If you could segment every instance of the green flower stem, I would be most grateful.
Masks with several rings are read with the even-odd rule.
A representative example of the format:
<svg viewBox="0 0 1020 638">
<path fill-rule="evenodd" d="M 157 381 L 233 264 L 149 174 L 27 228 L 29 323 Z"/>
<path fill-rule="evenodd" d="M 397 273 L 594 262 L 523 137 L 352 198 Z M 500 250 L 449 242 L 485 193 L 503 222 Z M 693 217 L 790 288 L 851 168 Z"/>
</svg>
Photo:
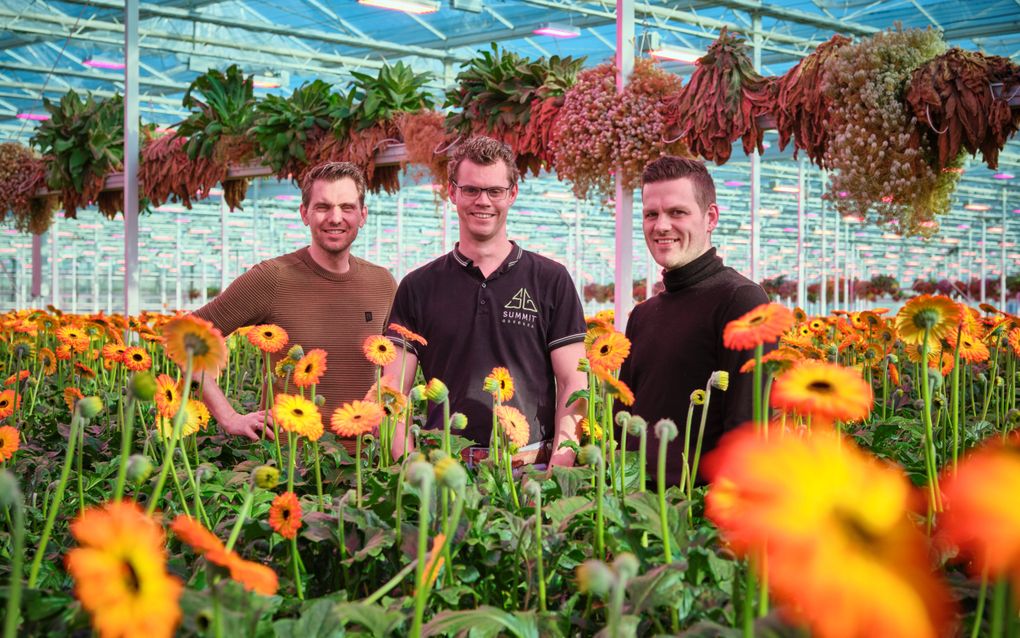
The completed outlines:
<svg viewBox="0 0 1020 638">
<path fill-rule="evenodd" d="M 196 514 L 207 527 L 211 527 L 209 519 L 204 509 L 200 496 L 200 492 L 198 482 L 192 469 L 186 450 L 186 440 L 181 442 L 182 448 L 182 458 L 190 486 L 193 492 L 194 498 L 196 505 Z M 197 447 L 196 437 L 192 435 L 192 441 Z M 174 469 L 174 475 L 176 479 L 176 472 Z M 196 463 L 197 461 L 197 453 L 196 455 Z M 187 509 L 185 505 L 186 514 Z"/>
<path fill-rule="evenodd" d="M 616 462 L 615 457 L 616 446 L 614 430 L 611 417 L 613 409 L 613 401 L 612 394 L 607 391 L 604 396 L 602 415 L 602 429 L 604 437 L 608 439 L 607 444 L 609 472 L 612 492 L 618 497 L 622 491 L 617 486 Z M 621 476 L 621 489 L 622 487 L 622 474 Z"/>
<path fill-rule="evenodd" d="M 266 402 L 264 406 L 264 422 L 269 420 L 269 415 L 274 405 L 273 371 L 272 370 L 269 352 L 264 352 L 265 370 L 265 375 L 267 394 Z M 282 455 L 282 451 L 280 442 L 279 427 L 274 418 L 272 421 L 274 437 L 274 442 L 277 467 L 283 468 Z"/>
<path fill-rule="evenodd" d="M 131 449 L 135 409 L 135 398 L 129 393 L 126 409 L 124 411 L 126 415 L 123 424 L 121 431 L 121 451 L 119 461 L 118 471 L 116 479 L 113 500 L 116 501 L 122 498 L 126 481 L 126 472 L 128 459 L 131 453 Z"/>
<path fill-rule="evenodd" d="M 952 393 L 950 413 L 953 442 L 952 451 L 952 467 L 954 475 L 957 471 L 960 433 L 959 428 L 959 385 L 960 363 L 960 347 L 962 328 L 962 322 L 957 331 L 956 345 L 954 349 L 954 364 L 952 372 Z"/>
<path fill-rule="evenodd" d="M 620 470 L 621 490 L 623 495 L 626 495 L 626 482 L 627 448 L 628 428 L 624 425 L 621 429 L 621 445 Z"/>
<path fill-rule="evenodd" d="M 250 513 L 253 504 L 255 491 L 249 486 L 245 486 L 245 493 L 243 503 L 229 537 L 226 546 L 227 551 L 232 550 L 238 538 L 243 525 Z"/>
<path fill-rule="evenodd" d="M 20 612 L 23 564 L 25 547 L 25 522 L 23 498 L 19 490 L 13 502 L 13 523 L 11 530 L 13 541 L 11 564 L 11 577 L 7 595 L 3 638 L 13 638 L 17 635 L 17 631 L 20 618 Z"/>
<path fill-rule="evenodd" d="M 454 499 L 454 504 L 452 516 L 447 517 L 446 522 L 443 527 L 445 538 L 443 545 L 442 550 L 446 565 L 445 572 L 447 575 L 447 582 L 452 584 L 453 580 L 453 558 L 451 549 L 453 538 L 459 525 L 463 510 L 464 502 L 464 494 L 462 489 L 460 492 L 452 492 Z M 433 571 L 426 575 L 431 583 Z M 438 562 L 433 566 L 433 570 L 437 568 Z"/>
<path fill-rule="evenodd" d="M 84 485 L 83 462 L 83 442 L 85 437 L 84 430 L 84 421 L 82 425 L 82 430 L 78 439 L 76 453 L 76 480 L 78 496 L 79 515 L 84 513 L 85 506 L 84 503 Z"/>
<path fill-rule="evenodd" d="M 450 438 L 451 434 L 450 411 L 450 407 L 449 398 L 447 397 L 442 401 L 443 417 L 443 449 L 448 455 L 452 456 L 452 450 Z"/>
<path fill-rule="evenodd" d="M 973 625 L 969 638 L 978 638 L 984 611 L 985 602 L 987 598 L 988 578 L 987 564 L 983 569 Z"/>
<path fill-rule="evenodd" d="M 692 487 L 697 478 L 704 435 L 710 403 L 712 386 L 710 382 L 705 389 L 706 395 L 704 404 L 702 406 L 699 428 L 691 471 L 688 482 L 688 486 Z M 764 433 L 767 438 L 767 425 L 766 423 Z"/>
<path fill-rule="evenodd" d="M 742 608 L 742 626 L 744 638 L 752 638 L 754 635 L 754 627 L 753 629 L 754 617 L 755 579 L 750 559 L 748 559 L 746 566 L 744 596 Z"/>
<path fill-rule="evenodd" d="M 182 486 L 179 481 L 178 475 L 175 467 L 171 467 L 170 475 L 173 483 L 173 491 L 177 496 L 184 514 L 190 517 L 191 513 L 187 504 L 187 499 Z"/>
<path fill-rule="evenodd" d="M 888 397 L 889 385 L 889 367 L 890 363 L 888 359 L 886 359 L 883 364 L 882 393 L 880 418 L 884 421 L 887 416 Z"/>
<path fill-rule="evenodd" d="M 338 526 L 339 548 L 340 561 L 342 573 L 344 580 L 344 587 L 350 594 L 350 578 L 346 562 L 347 557 L 346 538 L 346 527 L 344 513 L 346 502 L 346 497 L 339 499 L 337 516 Z M 399 540 L 399 520 L 397 524 L 398 533 L 397 537 Z M 398 513 L 399 511 L 399 495 L 398 497 Z"/>
<path fill-rule="evenodd" d="M 665 495 L 666 487 L 666 463 L 667 451 L 669 440 L 664 436 L 659 439 L 658 461 L 657 470 L 657 490 L 659 506 L 660 530 L 662 535 L 664 564 L 668 565 L 672 563 L 672 556 Z"/>
<path fill-rule="evenodd" d="M 762 551 L 759 557 L 762 575 L 759 584 L 758 617 L 764 617 L 768 615 L 769 611 L 769 583 L 768 556 L 766 552 Z"/>
<path fill-rule="evenodd" d="M 989 634 L 990 638 L 1003 638 L 1006 624 L 1009 620 L 1006 612 L 1007 604 L 1008 582 L 1005 577 L 1001 577 L 995 584 L 993 595 L 991 626 Z"/>
<path fill-rule="evenodd" d="M 418 564 L 418 560 L 416 558 L 403 568 L 381 587 L 366 598 L 360 601 L 360 604 L 371 605 L 379 601 L 384 596 L 397 586 L 411 571 L 415 570 Z"/>
<path fill-rule="evenodd" d="M 923 418 L 925 429 L 925 450 L 929 487 L 929 496 L 933 512 L 941 511 L 941 499 L 939 493 L 937 474 L 937 464 L 935 454 L 933 429 L 931 413 L 931 399 L 930 395 L 931 389 L 928 380 L 928 367 L 927 367 L 929 348 L 928 342 L 930 329 L 926 327 L 924 331 L 921 353 L 921 364 L 923 376 L 919 377 L 919 381 L 923 402 Z"/>
<path fill-rule="evenodd" d="M 598 462 L 595 467 L 596 475 L 596 519 L 595 558 L 599 560 L 605 560 L 604 517 L 605 481 L 605 457 L 600 457 Z"/>
<path fill-rule="evenodd" d="M 362 471 L 361 467 L 362 445 L 363 434 L 359 434 L 356 438 L 356 455 L 355 459 L 356 471 L 356 507 L 360 509 L 362 505 Z"/>
<path fill-rule="evenodd" d="M 539 599 L 539 611 L 544 613 L 547 609 L 546 604 L 546 592 L 544 570 L 542 533 L 542 521 L 543 520 L 541 490 L 535 491 L 535 530 L 536 564 Z"/>
<path fill-rule="evenodd" d="M 395 499 L 395 510 L 394 514 L 395 520 L 394 526 L 395 538 L 395 547 L 401 547 L 402 535 L 402 519 L 403 515 L 402 506 L 402 501 L 404 492 L 403 483 L 406 477 L 407 465 L 406 459 L 402 461 L 397 483 Z"/>
<path fill-rule="evenodd" d="M 429 519 L 429 511 L 431 499 L 432 480 L 425 480 L 421 487 L 419 514 L 418 547 L 416 571 L 416 578 L 414 608 L 414 618 L 411 633 L 412 638 L 420 638 L 426 600 L 429 592 L 425 571 L 428 553 Z"/>
<path fill-rule="evenodd" d="M 762 407 L 762 387 L 763 371 L 762 366 L 763 344 L 759 344 L 755 346 L 754 354 L 755 364 L 753 372 L 753 417 L 759 431 L 767 427 L 765 416 Z"/>
<path fill-rule="evenodd" d="M 684 435 L 684 445 L 682 455 L 683 465 L 680 483 L 680 487 L 688 496 L 688 500 L 690 500 L 691 489 L 688 485 L 690 476 L 690 439 L 691 429 L 695 405 L 693 401 L 689 402 Z"/>
<path fill-rule="evenodd" d="M 318 511 L 323 512 L 325 508 L 324 499 L 323 487 L 321 475 L 319 445 L 317 440 L 312 441 L 312 445 L 316 478 L 316 487 L 317 493 Z"/>
<path fill-rule="evenodd" d="M 72 417 L 69 433 L 69 437 L 65 457 L 57 487 L 52 499 L 47 507 L 47 517 L 30 570 L 28 582 L 28 588 L 33 589 L 36 585 L 40 568 L 60 504 L 63 498 L 80 429 L 83 429 L 84 420 L 76 409 Z"/>
<path fill-rule="evenodd" d="M 991 398 L 992 392 L 995 385 L 995 380 L 998 370 L 998 363 L 1001 344 L 1001 335 L 996 341 L 992 356 L 992 362 L 988 374 L 988 378 L 983 403 L 981 416 L 979 420 L 982 421 L 986 420 Z"/>
<path fill-rule="evenodd" d="M 520 502 L 512 472 L 512 462 L 513 458 L 510 449 L 510 444 L 508 438 L 505 438 L 503 442 L 505 451 L 503 458 L 503 464 L 505 475 L 514 506 L 515 511 L 520 509 Z"/>
<path fill-rule="evenodd" d="M 402 454 L 402 458 L 406 457 L 409 449 L 409 439 L 411 435 L 411 428 L 413 421 L 413 410 L 411 404 L 411 399 L 408 397 L 405 409 L 406 416 L 405 417 L 403 447 Z"/>
<path fill-rule="evenodd" d="M 179 408 L 175 416 L 170 444 L 166 451 L 156 485 L 150 499 L 147 510 L 147 514 L 151 515 L 157 506 L 163 491 L 170 468 L 173 463 L 173 458 L 183 427 L 186 415 L 185 411 L 191 388 L 190 380 L 193 366 L 191 350 L 188 350 L 187 356 L 184 387 Z M 176 481 L 176 471 L 174 475 Z"/>
<path fill-rule="evenodd" d="M 647 426 L 640 429 L 639 442 L 639 469 L 638 492 L 643 494 L 646 490 L 646 470 L 647 460 L 646 456 L 647 448 Z"/>
<path fill-rule="evenodd" d="M 297 437 L 292 432 L 288 431 L 287 434 L 289 457 L 288 461 L 289 465 L 287 488 L 287 492 L 293 492 L 294 481 L 294 477 L 296 470 Z"/>
<path fill-rule="evenodd" d="M 297 545 L 297 533 L 290 540 L 290 545 L 294 575 L 294 579 L 297 595 L 299 600 L 304 600 L 303 593 L 303 589 L 299 564 L 299 559 Z"/>
</svg>

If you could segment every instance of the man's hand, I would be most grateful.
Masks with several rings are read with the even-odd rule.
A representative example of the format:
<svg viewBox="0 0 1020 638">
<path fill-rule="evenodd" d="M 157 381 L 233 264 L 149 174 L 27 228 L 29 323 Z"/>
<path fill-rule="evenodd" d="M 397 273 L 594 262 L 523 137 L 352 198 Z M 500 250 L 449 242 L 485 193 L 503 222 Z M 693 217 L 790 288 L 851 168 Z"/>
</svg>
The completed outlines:
<svg viewBox="0 0 1020 638">
<path fill-rule="evenodd" d="M 229 434 L 237 436 L 245 436 L 252 440 L 259 440 L 261 432 L 265 432 L 266 437 L 270 440 L 274 440 L 274 434 L 272 429 L 266 427 L 266 413 L 260 411 L 242 415 L 231 410 L 232 414 L 219 421 L 221 428 Z M 271 424 L 271 415 L 268 415 Z"/>
<path fill-rule="evenodd" d="M 553 452 L 550 458 L 549 463 L 550 468 L 553 466 L 573 467 L 575 463 L 576 455 L 572 449 L 565 447 Z"/>
</svg>

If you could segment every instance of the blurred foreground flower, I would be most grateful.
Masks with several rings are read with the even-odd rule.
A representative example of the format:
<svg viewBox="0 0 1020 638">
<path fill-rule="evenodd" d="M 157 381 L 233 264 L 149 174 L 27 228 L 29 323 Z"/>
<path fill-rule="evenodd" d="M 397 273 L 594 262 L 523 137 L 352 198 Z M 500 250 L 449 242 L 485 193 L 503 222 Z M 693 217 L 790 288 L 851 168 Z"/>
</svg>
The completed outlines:
<svg viewBox="0 0 1020 638">
<path fill-rule="evenodd" d="M 906 343 L 919 345 L 924 341 L 925 331 L 928 331 L 928 344 L 930 349 L 935 349 L 940 339 L 946 338 L 950 332 L 956 332 L 960 318 L 960 307 L 948 297 L 942 296 L 921 295 L 911 299 L 901 308 L 896 317 L 896 329 L 901 339 Z"/>
<path fill-rule="evenodd" d="M 870 412 L 873 401 L 873 393 L 871 387 L 857 371 L 830 363 L 812 360 L 798 362 L 777 378 L 773 389 L 771 402 L 774 407 L 805 416 L 810 415 L 828 422 L 833 420 L 850 421 L 866 418 Z"/>
<path fill-rule="evenodd" d="M 789 433 L 763 440 L 747 425 L 724 438 L 719 448 L 706 459 L 706 475 L 714 482 L 706 498 L 706 512 L 738 553 L 766 556 L 771 591 L 794 621 L 807 623 L 818 637 L 865 637 L 932 638 L 943 635 L 954 612 L 946 587 L 933 575 L 927 560 L 927 541 L 908 519 L 909 484 L 902 473 L 878 462 L 832 432 L 821 430 L 802 437 Z"/>
<path fill-rule="evenodd" d="M 269 596 L 274 595 L 278 588 L 278 576 L 269 566 L 246 560 L 224 546 L 220 539 L 193 519 L 185 515 L 179 515 L 171 525 L 171 530 L 197 554 L 204 556 L 210 563 L 228 570 L 231 579 L 239 583 L 247 590 Z"/>
<path fill-rule="evenodd" d="M 763 344 L 777 341 L 779 337 L 794 325 L 794 318 L 792 312 L 783 305 L 777 303 L 761 304 L 742 316 L 728 323 L 724 329 L 723 340 L 725 347 L 734 350 L 747 350 Z"/>
<path fill-rule="evenodd" d="M 197 374 L 206 374 L 214 378 L 218 376 L 221 369 L 226 365 L 228 352 L 223 336 L 212 323 L 192 315 L 184 315 L 170 320 L 163 328 L 163 334 L 167 356 L 182 368 L 186 367 L 188 352 L 192 354 L 192 371 Z"/>
</svg>

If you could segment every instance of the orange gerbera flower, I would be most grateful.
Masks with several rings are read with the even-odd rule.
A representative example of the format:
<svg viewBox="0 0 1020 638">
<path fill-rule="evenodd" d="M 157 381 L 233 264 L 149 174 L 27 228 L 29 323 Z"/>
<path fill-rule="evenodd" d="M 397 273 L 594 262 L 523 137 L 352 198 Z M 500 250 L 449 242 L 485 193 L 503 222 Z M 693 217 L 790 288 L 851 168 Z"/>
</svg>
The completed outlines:
<svg viewBox="0 0 1020 638">
<path fill-rule="evenodd" d="M 584 345 L 586 352 L 590 349 L 595 340 L 605 334 L 616 331 L 612 320 L 607 320 L 597 315 L 593 317 L 586 317 L 586 322 L 587 328 L 584 341 Z"/>
<path fill-rule="evenodd" d="M 211 415 L 206 405 L 201 400 L 189 398 L 188 404 L 189 408 L 189 417 L 194 419 L 201 430 L 205 430 L 208 426 L 211 419 Z"/>
<path fill-rule="evenodd" d="M 605 385 L 606 390 L 613 395 L 624 405 L 629 406 L 633 404 L 634 400 L 634 396 L 632 390 L 625 383 L 614 376 L 613 373 L 601 367 L 596 366 L 591 369 L 596 377 L 602 381 Z"/>
<path fill-rule="evenodd" d="M 319 383 L 320 379 L 327 369 L 326 361 L 327 357 L 326 351 L 322 349 L 312 349 L 295 363 L 293 378 L 295 385 L 299 387 L 308 387 Z"/>
<path fill-rule="evenodd" d="M 263 564 L 243 559 L 233 551 L 225 555 L 226 568 L 228 569 L 231 579 L 241 584 L 246 590 L 268 596 L 276 595 L 278 588 L 278 577 L 273 569 Z"/>
<path fill-rule="evenodd" d="M 20 445 L 20 434 L 18 430 L 12 426 L 0 426 L 0 462 L 6 462 L 10 460 L 18 449 Z"/>
<path fill-rule="evenodd" d="M 156 405 L 157 411 L 161 416 L 168 418 L 172 418 L 176 413 L 180 406 L 181 396 L 181 390 L 177 381 L 168 375 L 164 374 L 160 374 L 156 379 L 156 391 L 154 397 Z"/>
<path fill-rule="evenodd" d="M 818 334 L 822 334 L 828 331 L 828 325 L 823 318 L 813 318 L 808 324 L 809 329 L 811 329 L 813 333 Z"/>
<path fill-rule="evenodd" d="M 1015 356 L 1020 357 L 1020 327 L 1012 329 L 1008 334 L 1007 340 Z"/>
<path fill-rule="evenodd" d="M 940 521 L 941 528 L 947 538 L 972 558 L 971 569 L 974 576 L 980 576 L 985 569 L 992 580 L 1011 575 L 1016 588 L 1020 583 L 1020 509 L 1015 507 L 1016 495 L 1020 489 L 1020 440 L 1015 435 L 1006 443 L 991 443 L 968 455 L 960 464 L 956 473 L 948 472 L 943 481 L 946 510 Z M 1020 589 L 1015 589 L 1014 593 L 1020 600 Z"/>
<path fill-rule="evenodd" d="M 382 402 L 382 407 L 386 416 L 398 415 L 402 414 L 407 402 L 407 397 L 392 385 L 393 381 L 388 375 L 384 375 L 381 379 L 381 392 L 378 388 L 378 384 L 374 383 L 369 390 L 366 396 L 373 397 L 380 395 Z"/>
<path fill-rule="evenodd" d="M 56 356 L 52 350 L 48 348 L 41 348 L 38 353 L 37 357 L 39 362 L 41 363 L 44 375 L 49 376 L 55 374 L 57 369 Z"/>
<path fill-rule="evenodd" d="M 724 329 L 723 341 L 726 348 L 737 350 L 747 350 L 766 343 L 770 343 L 775 341 L 794 325 L 794 317 L 790 310 L 781 304 L 775 303 L 769 303 L 760 305 L 739 318 L 729 322 Z"/>
<path fill-rule="evenodd" d="M 381 423 L 385 415 L 383 410 L 377 403 L 358 400 L 355 400 L 336 409 L 331 418 L 331 429 L 338 437 L 350 438 L 371 432 Z"/>
<path fill-rule="evenodd" d="M 856 371 L 823 361 L 805 360 L 796 364 L 787 372 L 776 378 L 772 392 L 771 403 L 774 407 L 804 415 L 812 415 L 826 421 L 835 420 L 850 421 L 864 418 L 870 413 L 873 402 L 873 394 L 870 386 Z"/>
<path fill-rule="evenodd" d="M 273 530 L 289 540 L 295 538 L 302 523 L 301 517 L 302 515 L 300 503 L 296 495 L 292 492 L 286 492 L 273 499 L 269 514 L 269 523 Z"/>
<path fill-rule="evenodd" d="M 415 342 L 424 345 L 428 344 L 427 340 L 422 336 L 396 323 L 390 323 L 387 330 L 391 330 L 397 333 L 406 342 Z"/>
<path fill-rule="evenodd" d="M 508 369 L 504 367 L 495 367 L 485 379 L 482 388 L 491 393 L 500 403 L 504 403 L 510 400 L 514 394 L 514 383 L 511 375 Z"/>
<path fill-rule="evenodd" d="M 882 464 L 833 432 L 818 429 L 805 438 L 791 433 L 764 439 L 747 425 L 724 438 L 717 450 L 706 457 L 705 470 L 712 483 L 706 498 L 706 512 L 734 548 L 742 554 L 764 555 L 767 561 L 755 561 L 759 567 L 767 563 L 771 592 L 789 616 L 810 626 L 812 635 L 821 637 L 882 636 L 929 638 L 944 635 L 953 613 L 953 604 L 943 584 L 933 575 L 928 563 L 926 537 L 909 521 L 910 484 L 900 470 Z"/>
<path fill-rule="evenodd" d="M 163 328 L 163 337 L 167 356 L 184 370 L 189 352 L 191 355 L 193 373 L 206 374 L 213 378 L 217 377 L 220 371 L 226 364 L 228 353 L 224 338 L 219 330 L 210 322 L 190 314 L 172 318 Z"/>
<path fill-rule="evenodd" d="M 191 547 L 197 554 L 202 555 L 211 552 L 224 550 L 224 546 L 220 539 L 197 521 L 189 516 L 182 514 L 176 517 L 171 525 L 171 531 L 184 543 Z"/>
<path fill-rule="evenodd" d="M 894 363 L 889 363 L 889 369 L 890 383 L 895 387 L 900 385 L 900 376 L 898 368 Z"/>
<path fill-rule="evenodd" d="M 65 344 L 61 344 L 56 348 L 55 353 L 56 358 L 63 361 L 70 360 L 72 355 L 72 352 L 69 346 Z"/>
<path fill-rule="evenodd" d="M 395 360 L 397 355 L 395 344 L 387 337 L 380 335 L 371 335 L 363 342 L 363 352 L 365 357 L 373 364 L 379 366 L 383 366 L 387 365 Z"/>
<path fill-rule="evenodd" d="M 530 427 L 524 414 L 512 406 L 499 405 L 494 411 L 499 424 L 510 443 L 513 449 L 519 449 L 527 445 L 530 439 Z"/>
<path fill-rule="evenodd" d="M 293 432 L 314 441 L 319 439 L 323 433 L 322 419 L 317 406 L 311 401 L 297 395 L 279 394 L 275 399 L 273 410 L 273 417 L 282 429 L 288 432 Z"/>
<path fill-rule="evenodd" d="M 211 563 L 227 569 L 232 580 L 239 582 L 245 589 L 265 595 L 274 595 L 278 588 L 278 578 L 274 571 L 265 565 L 245 560 L 232 551 L 227 551 L 221 540 L 195 520 L 185 515 L 179 515 L 174 521 L 171 528 L 178 537 L 198 554 L 203 556 Z"/>
<path fill-rule="evenodd" d="M 987 361 L 990 357 L 990 352 L 988 346 L 983 342 L 966 331 L 962 331 L 960 335 L 959 344 L 959 353 L 961 360 L 971 364 Z M 957 330 L 951 330 L 946 338 L 950 351 L 955 350 L 957 343 Z"/>
<path fill-rule="evenodd" d="M 920 295 L 909 300 L 896 315 L 896 329 L 903 342 L 920 345 L 924 339 L 925 329 L 928 330 L 930 350 L 937 347 L 939 340 L 946 338 L 951 331 L 955 331 L 960 320 L 960 306 L 945 296 Z"/>
<path fill-rule="evenodd" d="M 60 343 L 67 346 L 70 349 L 76 352 L 83 352 L 88 349 L 90 340 L 87 334 L 82 330 L 75 326 L 65 326 L 60 328 L 56 332 L 56 336 Z"/>
<path fill-rule="evenodd" d="M 15 393 L 13 389 L 8 389 L 0 392 L 0 420 L 7 418 L 20 406 L 21 400 L 21 395 Z"/>
<path fill-rule="evenodd" d="M 287 332 L 282 328 L 273 324 L 265 324 L 252 327 L 247 333 L 248 341 L 264 352 L 275 353 L 280 351 L 286 344 L 289 338 Z"/>
<path fill-rule="evenodd" d="M 96 372 L 90 367 L 86 365 L 80 361 L 74 361 L 74 367 L 76 371 L 82 378 L 87 379 L 94 379 L 96 376 Z"/>
<path fill-rule="evenodd" d="M 19 372 L 11 375 L 4 381 L 4 386 L 10 386 L 21 381 L 23 381 L 29 377 L 30 373 L 28 370 L 23 370 Z"/>
<path fill-rule="evenodd" d="M 151 357 L 145 349 L 140 347 L 134 346 L 125 349 L 123 353 L 123 362 L 126 368 L 133 371 L 143 371 L 147 370 L 151 367 L 152 363 Z"/>
<path fill-rule="evenodd" d="M 166 557 L 162 528 L 133 501 L 119 501 L 87 509 L 71 526 L 71 533 L 80 545 L 68 553 L 65 561 L 67 570 L 75 581 L 75 593 L 92 619 L 93 627 L 101 637 L 145 636 L 151 638 L 171 637 L 181 616 L 178 600 L 182 590 L 180 580 L 166 573 Z"/>
<path fill-rule="evenodd" d="M 104 345 L 101 351 L 101 354 L 104 360 L 116 363 L 123 363 L 123 356 L 127 347 L 122 343 L 114 341 Z"/>
<path fill-rule="evenodd" d="M 630 352 L 631 346 L 630 340 L 622 333 L 614 331 L 609 331 L 596 338 L 586 353 L 592 368 L 600 367 L 612 371 L 619 370 Z"/>
<path fill-rule="evenodd" d="M 762 356 L 762 364 L 772 364 L 771 369 L 776 373 L 788 370 L 795 362 L 805 359 L 804 355 L 798 351 L 788 347 L 780 347 Z M 739 372 L 743 373 L 747 373 L 753 370 L 756 361 L 752 358 L 742 365 Z"/>
<path fill-rule="evenodd" d="M 63 396 L 65 404 L 68 408 L 69 412 L 73 414 L 78 401 L 84 398 L 83 393 L 78 388 L 71 386 L 66 386 L 63 391 Z"/>
</svg>

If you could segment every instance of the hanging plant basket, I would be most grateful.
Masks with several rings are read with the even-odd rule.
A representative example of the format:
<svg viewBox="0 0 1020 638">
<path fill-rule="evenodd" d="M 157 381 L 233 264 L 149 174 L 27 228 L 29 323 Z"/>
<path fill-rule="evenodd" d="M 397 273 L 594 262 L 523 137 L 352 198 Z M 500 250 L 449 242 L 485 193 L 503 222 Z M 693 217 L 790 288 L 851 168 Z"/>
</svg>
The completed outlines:
<svg viewBox="0 0 1020 638">
<path fill-rule="evenodd" d="M 47 168 L 44 159 L 39 157 L 28 147 L 16 142 L 0 143 L 0 223 L 4 222 L 10 214 L 13 218 L 15 226 L 19 231 L 40 234 L 46 231 L 52 222 L 57 200 L 55 195 L 36 197 L 37 191 L 45 187 Z"/>
<path fill-rule="evenodd" d="M 448 172 L 449 158 L 445 150 L 453 142 L 446 128 L 444 114 L 433 110 L 428 110 L 415 113 L 405 113 L 398 115 L 395 121 L 400 138 L 404 140 L 407 157 L 401 168 L 413 167 L 412 177 L 416 179 L 428 178 L 440 189 L 436 191 L 440 198 L 446 198 L 449 178 Z"/>
<path fill-rule="evenodd" d="M 157 136 L 148 136 L 143 146 L 139 173 L 140 189 L 153 207 L 158 207 L 169 201 L 178 202 L 190 210 L 194 201 L 207 198 L 212 188 L 225 179 L 227 171 L 226 165 L 214 163 L 210 158 L 198 157 L 193 160 L 189 159 L 185 148 L 188 140 L 171 134 L 165 134 Z"/>
</svg>

